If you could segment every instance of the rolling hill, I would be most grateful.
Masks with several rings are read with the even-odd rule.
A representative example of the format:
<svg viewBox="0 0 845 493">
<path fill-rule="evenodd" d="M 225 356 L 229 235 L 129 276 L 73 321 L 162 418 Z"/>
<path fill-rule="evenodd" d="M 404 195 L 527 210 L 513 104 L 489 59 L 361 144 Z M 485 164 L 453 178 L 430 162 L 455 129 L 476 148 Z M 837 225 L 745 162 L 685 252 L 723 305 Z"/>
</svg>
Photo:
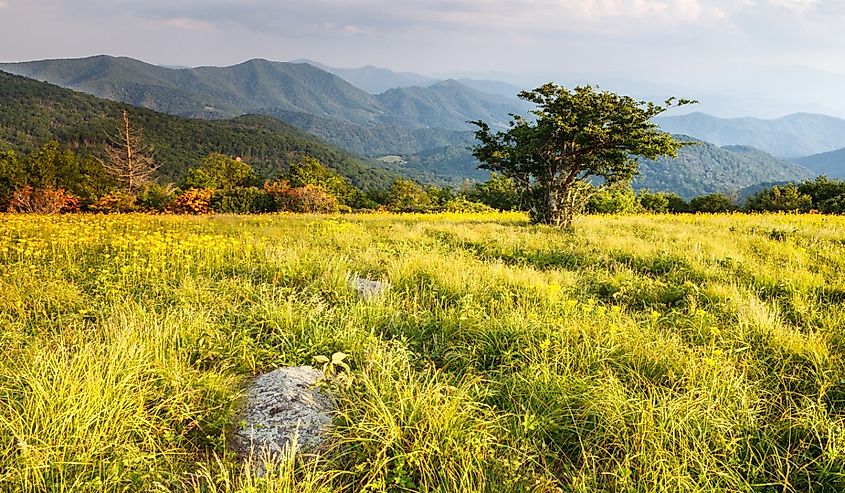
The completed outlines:
<svg viewBox="0 0 845 493">
<path fill-rule="evenodd" d="M 319 159 L 361 188 L 386 188 L 397 175 L 331 146 L 309 133 L 267 116 L 247 115 L 229 120 L 188 119 L 106 100 L 0 71 L 0 148 L 26 152 L 53 138 L 83 153 L 100 154 L 108 134 L 115 128 L 118 116 L 125 108 L 135 123 L 143 128 L 145 137 L 156 148 L 156 158 L 165 165 L 159 170 L 168 179 L 178 179 L 188 169 L 209 153 L 216 152 L 240 156 L 265 177 L 271 177 L 286 168 L 289 160 L 300 155 L 309 155 Z"/>
<path fill-rule="evenodd" d="M 834 151 L 818 154 L 796 159 L 795 161 L 818 174 L 827 176 L 831 178 L 845 179 L 845 147 Z"/>
<path fill-rule="evenodd" d="M 312 60 L 300 59 L 292 63 L 306 63 L 333 74 L 343 79 L 353 85 L 371 94 L 380 94 L 390 89 L 415 86 L 426 87 L 437 82 L 439 80 L 419 74 L 407 72 L 395 72 L 391 70 L 370 65 L 357 68 L 342 68 L 332 67 Z"/>
<path fill-rule="evenodd" d="M 655 120 L 665 131 L 677 134 L 685 134 L 720 146 L 735 145 L 745 145 L 757 148 L 779 157 L 792 158 L 836 150 L 845 147 L 845 120 L 820 114 L 798 113 L 771 120 L 751 118 L 742 118 L 722 119 L 702 113 L 692 113 L 687 115 L 655 118 Z"/>
<path fill-rule="evenodd" d="M 396 125 L 411 128 L 435 127 L 449 129 L 468 129 L 467 120 L 481 119 L 503 122 L 511 112 L 523 112 L 525 105 L 517 101 L 477 91 L 454 81 L 439 83 L 431 87 L 394 89 L 378 95 L 372 95 L 336 76 L 307 63 L 288 63 L 254 59 L 229 67 L 205 67 L 174 69 L 149 64 L 129 58 L 100 55 L 90 58 L 49 60 L 0 64 L 0 70 L 44 81 L 97 96 L 186 117 L 223 118 L 278 110 L 300 112 L 361 125 Z"/>
<path fill-rule="evenodd" d="M 410 72 L 396 72 L 388 69 L 371 66 L 367 66 L 356 68 L 341 68 L 333 67 L 311 60 L 301 59 L 293 61 L 293 63 L 306 63 L 338 76 L 351 84 L 372 94 L 380 94 L 391 89 L 411 87 L 428 87 L 444 80 Z M 515 100 L 521 88 L 508 83 L 494 80 L 461 78 L 456 80 L 461 84 L 479 92 L 502 96 Z"/>
<path fill-rule="evenodd" d="M 710 143 L 699 141 L 685 135 L 675 135 L 678 139 L 694 143 L 682 148 L 675 159 L 642 160 L 640 164 L 640 174 L 634 181 L 635 188 L 657 191 L 672 191 L 686 198 L 709 193 L 734 193 L 744 188 L 765 182 L 802 180 L 816 176 L 812 171 L 797 164 L 779 159 L 758 149 L 746 146 L 734 146 L 720 147 Z"/>
</svg>

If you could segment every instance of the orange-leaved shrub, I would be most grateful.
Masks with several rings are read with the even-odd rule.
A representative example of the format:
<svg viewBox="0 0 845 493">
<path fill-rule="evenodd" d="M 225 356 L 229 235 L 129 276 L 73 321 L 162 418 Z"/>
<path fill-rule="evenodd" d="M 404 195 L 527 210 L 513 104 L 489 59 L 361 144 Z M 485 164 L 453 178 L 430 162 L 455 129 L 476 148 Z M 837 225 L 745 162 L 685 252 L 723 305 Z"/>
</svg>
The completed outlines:
<svg viewBox="0 0 845 493">
<path fill-rule="evenodd" d="M 202 189 L 190 188 L 179 195 L 169 204 L 167 209 L 172 212 L 178 213 L 195 214 L 208 214 L 212 212 L 211 201 L 214 193 L 214 189 Z"/>
<path fill-rule="evenodd" d="M 28 185 L 13 192 L 9 205 L 9 212 L 52 214 L 66 212 L 79 212 L 79 198 L 67 192 L 61 188 L 55 189 L 51 187 L 41 188 L 34 188 Z"/>
<path fill-rule="evenodd" d="M 92 211 L 104 213 L 121 213 L 136 211 L 136 196 L 120 191 L 116 191 L 101 197 L 89 207 Z"/>
<path fill-rule="evenodd" d="M 292 188 L 287 180 L 265 183 L 264 189 L 274 200 L 278 210 L 303 213 L 337 213 L 340 206 L 337 198 L 321 186 L 309 184 L 301 187 Z"/>
</svg>

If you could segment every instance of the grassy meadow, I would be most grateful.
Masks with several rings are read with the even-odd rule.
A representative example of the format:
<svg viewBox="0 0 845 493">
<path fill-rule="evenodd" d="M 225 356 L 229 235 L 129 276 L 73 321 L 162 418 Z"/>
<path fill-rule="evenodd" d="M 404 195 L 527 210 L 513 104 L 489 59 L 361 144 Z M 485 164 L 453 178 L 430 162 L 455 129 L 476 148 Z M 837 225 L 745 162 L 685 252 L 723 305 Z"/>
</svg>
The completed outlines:
<svg viewBox="0 0 845 493">
<path fill-rule="evenodd" d="M 181 217 L 133 215 L 0 216 L 0 491 L 371 492 L 553 492 L 833 492 L 845 490 L 845 217 L 768 215 L 595 216 L 578 219 L 573 233 L 528 224 L 521 214 L 455 215 L 373 215 L 321 217 L 298 215 Z M 318 457 L 288 456 L 259 479 L 226 448 L 236 403 L 250 377 L 283 365 L 302 365 L 339 350 L 348 354 L 353 384 L 332 386 L 338 405 L 336 427 Z M 389 281 L 389 295 L 361 301 L 348 283 L 350 275 Z"/>
</svg>

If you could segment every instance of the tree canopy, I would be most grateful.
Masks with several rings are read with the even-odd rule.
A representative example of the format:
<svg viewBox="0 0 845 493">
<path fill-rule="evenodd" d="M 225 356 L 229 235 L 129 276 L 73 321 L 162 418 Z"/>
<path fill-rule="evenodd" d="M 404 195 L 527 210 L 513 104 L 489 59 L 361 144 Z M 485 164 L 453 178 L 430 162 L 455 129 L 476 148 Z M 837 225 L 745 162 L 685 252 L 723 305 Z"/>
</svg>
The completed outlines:
<svg viewBox="0 0 845 493">
<path fill-rule="evenodd" d="M 481 121 L 471 122 L 479 128 L 474 137 L 481 143 L 473 148 L 473 155 L 482 163 L 480 167 L 500 173 L 514 180 L 526 193 L 533 222 L 569 227 L 574 215 L 586 201 L 591 179 L 598 178 L 601 183 L 610 184 L 631 180 L 638 170 L 637 156 L 652 159 L 662 156 L 675 156 L 683 143 L 662 131 L 650 120 L 670 108 L 694 102 L 672 98 L 662 105 L 638 100 L 606 91 L 599 91 L 588 85 L 570 90 L 549 82 L 536 89 L 519 93 L 520 98 L 537 105 L 532 119 L 514 115 L 509 130 L 491 133 L 489 125 Z"/>
</svg>

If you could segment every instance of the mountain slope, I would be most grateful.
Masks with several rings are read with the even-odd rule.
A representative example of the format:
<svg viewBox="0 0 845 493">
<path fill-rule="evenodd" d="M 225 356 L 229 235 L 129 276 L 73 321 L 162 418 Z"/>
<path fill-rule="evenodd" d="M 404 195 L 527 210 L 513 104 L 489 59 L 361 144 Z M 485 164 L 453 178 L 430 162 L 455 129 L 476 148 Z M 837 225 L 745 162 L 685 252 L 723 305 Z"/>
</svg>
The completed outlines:
<svg viewBox="0 0 845 493">
<path fill-rule="evenodd" d="M 831 178 L 845 179 L 845 148 L 834 151 L 818 154 L 796 159 L 795 161 L 821 175 L 825 175 Z"/>
<path fill-rule="evenodd" d="M 124 110 L 128 111 L 132 120 L 143 129 L 145 138 L 155 146 L 157 159 L 164 164 L 160 172 L 170 179 L 176 179 L 208 153 L 216 152 L 241 156 L 265 177 L 271 177 L 286 168 L 288 161 L 300 155 L 309 155 L 317 158 L 363 188 L 385 188 L 395 175 L 330 146 L 311 134 L 266 116 L 247 115 L 231 120 L 205 120 L 187 119 L 101 99 L 48 84 L 0 72 L 0 149 L 27 151 L 53 138 L 80 151 L 97 155 L 101 153 L 107 136 L 114 131 L 119 114 Z"/>
<path fill-rule="evenodd" d="M 795 157 L 830 151 L 845 147 L 845 120 L 818 114 L 798 113 L 771 120 L 748 118 L 721 119 L 702 113 L 692 113 L 687 115 L 667 117 L 660 117 L 655 120 L 663 130 L 671 133 L 688 135 L 720 146 L 731 145 L 748 145 L 781 157 Z"/>
<path fill-rule="evenodd" d="M 672 191 L 686 198 L 714 192 L 732 193 L 744 188 L 763 182 L 802 180 L 816 176 L 813 172 L 797 164 L 778 159 L 762 151 L 746 146 L 719 147 L 709 143 L 699 141 L 680 150 L 677 158 L 671 159 L 663 158 L 656 161 L 642 160 L 640 164 L 640 175 L 635 179 L 634 188 L 647 189 L 657 191 Z M 680 141 L 695 141 L 687 136 L 675 135 Z"/>
<path fill-rule="evenodd" d="M 336 76 L 306 63 L 288 63 L 254 59 L 231 67 L 202 67 L 186 69 L 172 69 L 153 65 L 129 58 L 119 58 L 102 55 L 83 59 L 47 60 L 0 65 L 0 70 L 41 80 L 94 95 L 181 116 L 211 118 L 226 118 L 268 109 L 299 112 L 361 125 L 397 125 L 413 128 L 438 127 L 455 130 L 468 130 L 467 120 L 482 119 L 493 121 L 505 121 L 509 113 L 522 111 L 526 106 L 518 101 L 476 91 L 453 81 L 442 82 L 430 87 L 417 87 L 391 90 L 377 96 L 371 95 Z"/>
<path fill-rule="evenodd" d="M 482 94 L 453 80 L 448 80 L 433 85 L 427 88 L 411 87 L 390 90 L 375 97 L 394 115 L 403 115 L 393 122 L 418 127 L 436 127 L 457 130 L 468 130 L 470 127 L 467 122 L 473 120 L 483 120 L 493 127 L 506 128 L 509 113 L 523 113 L 531 106 L 527 103 L 489 94 Z"/>
<path fill-rule="evenodd" d="M 376 120 L 382 111 L 377 101 L 371 96 L 339 78 L 307 64 L 282 63 L 256 59 L 229 67 L 202 67 L 187 69 L 172 69 L 153 65 L 129 58 L 118 58 L 102 55 L 88 58 L 49 60 L 0 65 L 0 70 L 44 81 L 104 98 L 181 116 L 219 118 L 238 116 L 265 107 L 271 107 L 308 112 L 317 115 L 330 115 L 350 121 L 365 122 Z"/>
<path fill-rule="evenodd" d="M 335 146 L 356 154 L 369 157 L 378 157 L 386 155 L 407 155 L 451 145 L 461 145 L 468 146 L 474 139 L 471 131 L 461 131 L 438 128 L 422 128 L 412 129 L 396 125 L 360 125 L 330 118 L 318 117 L 307 113 L 265 108 L 261 112 L 278 120 L 308 131 L 320 137 Z"/>
<path fill-rule="evenodd" d="M 343 79 L 353 85 L 371 94 L 380 94 L 390 89 L 415 86 L 426 87 L 437 82 L 437 80 L 423 75 L 407 72 L 395 72 L 388 69 L 376 67 L 370 65 L 358 68 L 342 68 L 332 67 L 310 60 L 300 59 L 293 63 L 306 63 L 333 74 Z"/>
</svg>

